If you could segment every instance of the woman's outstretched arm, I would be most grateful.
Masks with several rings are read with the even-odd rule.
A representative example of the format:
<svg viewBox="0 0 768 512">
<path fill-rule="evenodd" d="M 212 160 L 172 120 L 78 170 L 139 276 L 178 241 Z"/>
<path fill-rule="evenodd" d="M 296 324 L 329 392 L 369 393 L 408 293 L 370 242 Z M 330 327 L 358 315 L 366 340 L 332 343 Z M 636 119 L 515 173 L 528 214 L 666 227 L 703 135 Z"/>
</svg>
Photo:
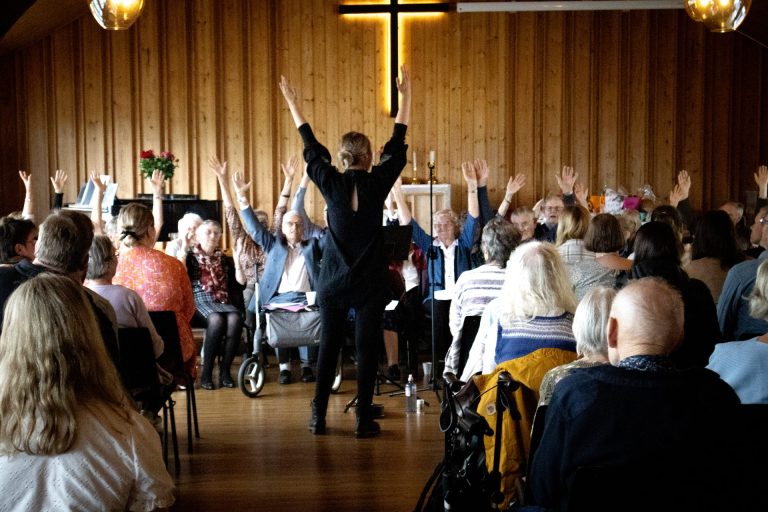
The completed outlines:
<svg viewBox="0 0 768 512">
<path fill-rule="evenodd" d="M 297 128 L 307 123 L 305 118 L 298 103 L 298 95 L 296 89 L 288 81 L 285 77 L 281 75 L 281 79 L 279 85 L 282 93 L 291 112 L 292 117 Z"/>
</svg>

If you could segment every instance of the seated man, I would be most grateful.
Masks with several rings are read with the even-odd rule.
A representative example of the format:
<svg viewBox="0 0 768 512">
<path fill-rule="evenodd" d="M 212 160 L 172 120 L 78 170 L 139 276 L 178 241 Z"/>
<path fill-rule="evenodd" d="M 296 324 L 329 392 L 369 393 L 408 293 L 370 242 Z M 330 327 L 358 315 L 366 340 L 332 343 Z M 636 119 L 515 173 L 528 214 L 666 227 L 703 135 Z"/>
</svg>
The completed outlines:
<svg viewBox="0 0 768 512">
<path fill-rule="evenodd" d="M 290 303 L 306 301 L 306 292 L 312 291 L 319 271 L 319 263 L 321 255 L 321 242 L 317 239 L 303 240 L 303 222 L 299 213 L 292 210 L 286 212 L 282 219 L 281 230 L 279 234 L 270 233 L 258 220 L 245 195 L 250 187 L 250 182 L 246 183 L 239 172 L 232 177 L 237 192 L 241 215 L 247 232 L 267 255 L 264 272 L 259 285 L 259 301 L 263 307 L 271 303 Z M 317 347 L 309 348 L 305 346 L 299 348 L 302 368 L 301 381 L 306 382 L 313 382 L 315 378 L 312 368 L 317 356 Z M 288 385 L 291 381 L 289 349 L 276 349 L 280 368 L 279 383 Z"/>
<path fill-rule="evenodd" d="M 733 390 L 713 372 L 700 368 L 677 370 L 669 356 L 683 339 L 684 306 L 679 292 L 656 277 L 633 281 L 617 294 L 612 306 L 607 326 L 608 350 L 611 364 L 575 370 L 556 385 L 546 416 L 541 441 L 533 456 L 528 481 L 533 504 L 552 509 L 567 507 L 575 490 L 572 484 L 584 471 L 601 469 L 603 477 L 612 481 L 600 486 L 601 491 L 589 490 L 589 499 L 598 501 L 578 506 L 602 510 L 608 500 L 622 499 L 619 509 L 628 504 L 632 510 L 658 510 L 663 503 L 666 510 L 730 510 L 735 470 L 733 443 L 739 399 Z"/>
</svg>

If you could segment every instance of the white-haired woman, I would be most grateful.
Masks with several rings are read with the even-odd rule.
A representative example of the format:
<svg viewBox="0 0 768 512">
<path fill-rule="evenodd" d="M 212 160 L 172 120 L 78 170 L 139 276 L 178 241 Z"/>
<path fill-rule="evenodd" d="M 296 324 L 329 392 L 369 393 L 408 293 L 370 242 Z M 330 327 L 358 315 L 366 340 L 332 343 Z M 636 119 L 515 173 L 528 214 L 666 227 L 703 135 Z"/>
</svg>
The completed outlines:
<svg viewBox="0 0 768 512">
<path fill-rule="evenodd" d="M 499 297 L 489 303 L 481 318 L 479 329 L 460 380 L 466 382 L 476 373 L 492 374 L 498 364 L 527 355 L 541 348 L 555 348 L 575 352 L 575 340 L 572 329 L 573 313 L 576 308 L 576 302 L 569 279 L 556 248 L 549 243 L 532 242 L 519 246 L 512 254 L 507 265 L 507 279 Z"/>
<path fill-rule="evenodd" d="M 748 340 L 715 344 L 714 351 L 710 357 L 707 368 L 714 371 L 736 391 L 743 404 L 768 404 L 768 332 Z M 768 321 L 768 261 L 764 260 L 758 268 L 755 284 L 749 296 L 750 315 L 754 318 Z"/>
<path fill-rule="evenodd" d="M 609 363 L 606 328 L 613 300 L 617 292 L 614 288 L 602 287 L 596 287 L 589 290 L 579 304 L 574 315 L 572 328 L 576 342 L 576 353 L 580 358 L 570 363 L 553 368 L 546 373 L 541 383 L 539 405 L 545 405 L 549 403 L 557 383 L 574 369 L 600 365 Z"/>
<path fill-rule="evenodd" d="M 119 376 L 104 348 L 96 321 L 82 287 L 65 277 L 43 274 L 22 284 L 7 301 L 0 343 L 0 493 L 3 509 L 26 510 L 154 510 L 169 508 L 174 502 L 174 484 L 163 463 L 159 438 L 150 423 L 129 406 Z"/>
<path fill-rule="evenodd" d="M 195 235 L 197 228 L 203 221 L 201 216 L 193 212 L 187 212 L 178 220 L 177 227 L 177 238 L 171 241 L 166 246 L 165 253 L 184 262 L 189 251 L 191 251 L 195 244 Z"/>
</svg>

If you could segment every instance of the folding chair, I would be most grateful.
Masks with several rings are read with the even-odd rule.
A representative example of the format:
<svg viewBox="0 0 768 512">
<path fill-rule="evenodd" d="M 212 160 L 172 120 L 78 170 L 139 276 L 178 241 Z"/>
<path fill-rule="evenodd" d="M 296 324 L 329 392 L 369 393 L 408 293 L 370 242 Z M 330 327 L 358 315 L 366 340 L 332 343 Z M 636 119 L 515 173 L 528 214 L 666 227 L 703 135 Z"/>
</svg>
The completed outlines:
<svg viewBox="0 0 768 512">
<path fill-rule="evenodd" d="M 119 328 L 118 333 L 121 372 L 125 386 L 130 395 L 142 409 L 149 410 L 154 414 L 156 409 L 162 408 L 164 413 L 164 429 L 160 437 L 163 445 L 163 457 L 167 468 L 168 462 L 168 415 L 170 412 L 170 423 L 174 445 L 174 458 L 177 470 L 179 465 L 178 446 L 176 440 L 175 418 L 172 411 L 173 403 L 169 391 L 164 390 L 159 381 L 151 336 L 148 328 Z"/>
<path fill-rule="evenodd" d="M 194 421 L 194 437 L 200 438 L 194 384 L 194 378 L 186 371 L 182 354 L 175 312 L 171 311 L 148 312 L 158 333 L 163 338 L 165 346 L 164 352 L 159 359 L 160 364 L 174 376 L 174 380 L 183 382 L 187 400 L 187 426 L 188 452 L 192 453 L 193 448 L 192 435 Z M 173 416 L 173 408 L 171 407 L 170 412 Z M 176 442 L 174 433 L 174 444 Z"/>
</svg>

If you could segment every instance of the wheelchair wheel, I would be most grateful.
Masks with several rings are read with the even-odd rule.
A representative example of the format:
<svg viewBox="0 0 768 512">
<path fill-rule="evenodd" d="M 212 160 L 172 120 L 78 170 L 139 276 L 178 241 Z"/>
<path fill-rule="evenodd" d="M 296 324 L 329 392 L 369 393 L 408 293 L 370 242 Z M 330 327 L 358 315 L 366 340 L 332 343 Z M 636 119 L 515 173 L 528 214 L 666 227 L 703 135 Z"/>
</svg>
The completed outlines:
<svg viewBox="0 0 768 512">
<path fill-rule="evenodd" d="M 337 364 L 336 373 L 334 380 L 332 384 L 331 391 L 332 393 L 336 393 L 339 391 L 343 378 L 343 364 L 342 353 L 340 353 Z"/>
<path fill-rule="evenodd" d="M 238 384 L 240 389 L 244 395 L 250 398 L 256 397 L 263 388 L 265 381 L 265 368 L 260 354 L 254 356 L 250 356 L 244 359 L 240 367 L 238 374 Z"/>
</svg>

